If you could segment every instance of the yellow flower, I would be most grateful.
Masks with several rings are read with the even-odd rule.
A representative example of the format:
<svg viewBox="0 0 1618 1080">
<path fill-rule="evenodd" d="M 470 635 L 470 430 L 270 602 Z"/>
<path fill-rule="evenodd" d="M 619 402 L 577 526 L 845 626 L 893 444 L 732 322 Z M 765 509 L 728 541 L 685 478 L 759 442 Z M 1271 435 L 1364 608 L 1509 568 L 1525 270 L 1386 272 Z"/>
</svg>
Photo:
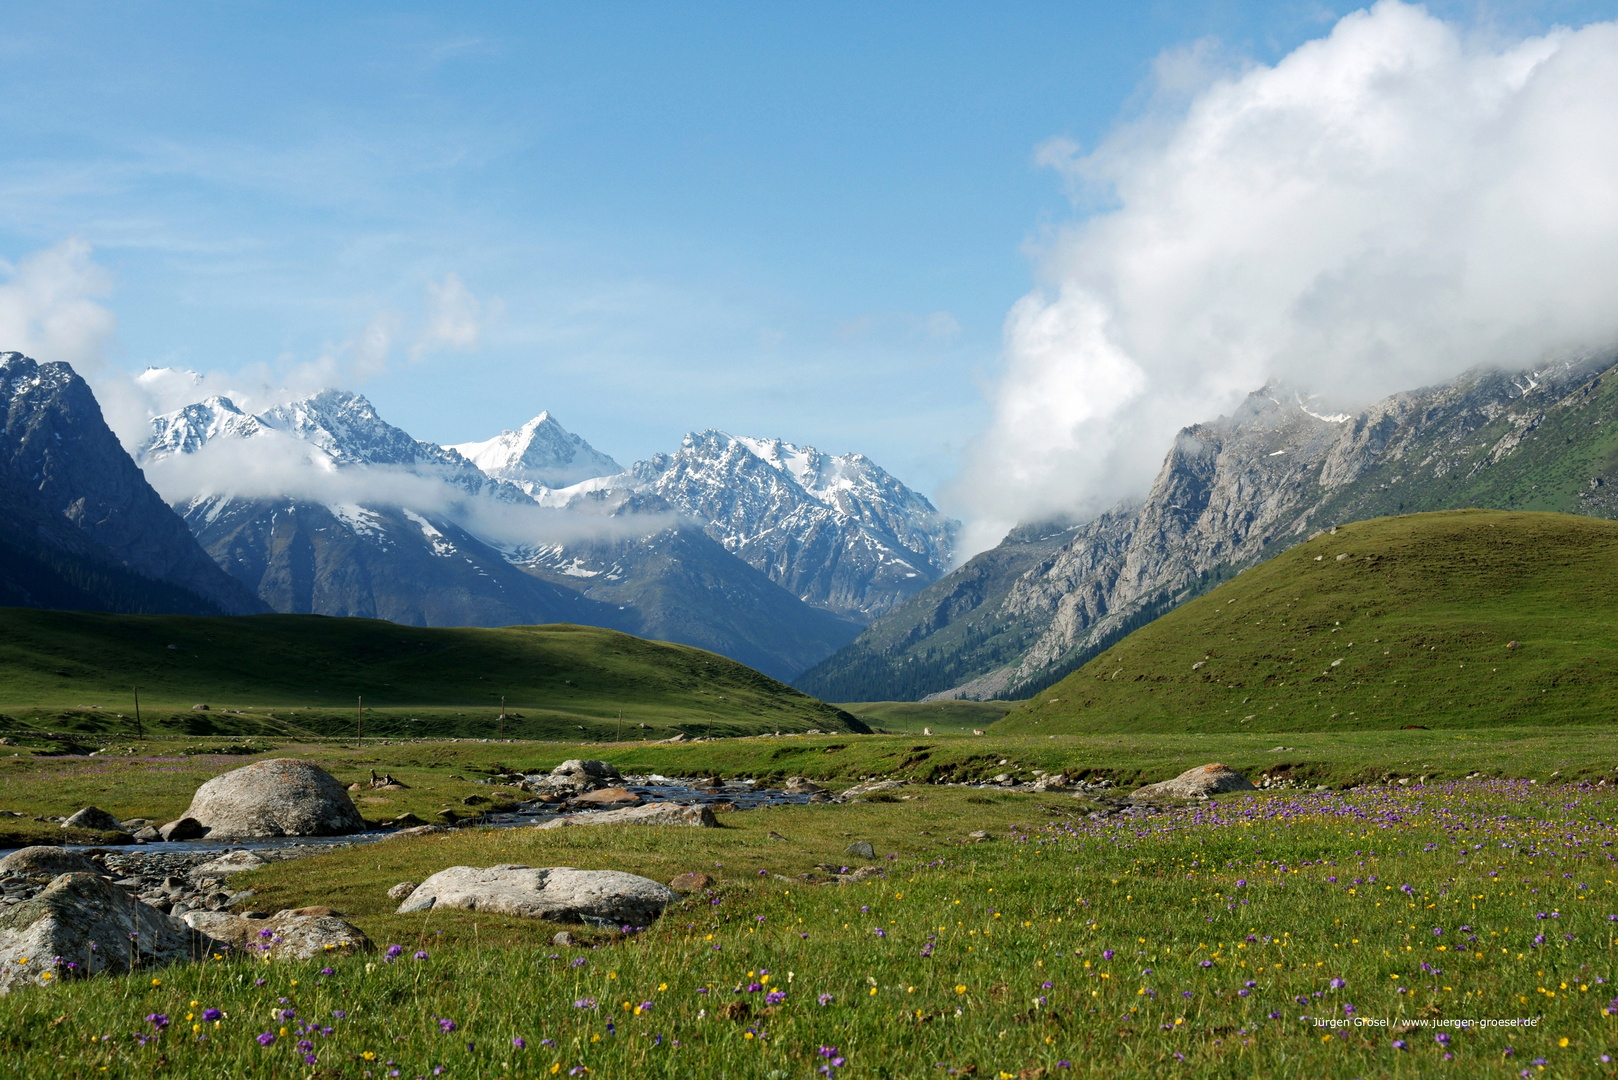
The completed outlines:
<svg viewBox="0 0 1618 1080">
<path fill-rule="evenodd" d="M 154 977 L 151 981 L 151 986 L 155 988 L 159 987 L 162 985 L 160 980 Z"/>
<path fill-rule="evenodd" d="M 744 1033 L 744 1038 L 747 1040 L 753 1040 L 754 1036 L 753 1032 L 749 1031 Z"/>
<path fill-rule="evenodd" d="M 1569 1039 L 1565 1037 L 1560 1038 L 1558 1043 L 1559 1047 L 1563 1048 L 1567 1048 L 1569 1045 Z"/>
<path fill-rule="evenodd" d="M 957 995 L 966 993 L 966 986 L 961 984 L 957 984 L 955 988 Z"/>
<path fill-rule="evenodd" d="M 554 1062 L 549 1072 L 553 1075 L 560 1071 L 560 1064 Z"/>
<path fill-rule="evenodd" d="M 660 983 L 658 987 L 658 991 L 662 992 L 667 990 L 667 983 Z"/>
<path fill-rule="evenodd" d="M 870 996 L 875 996 L 877 993 L 877 987 L 871 987 L 869 991 Z"/>
<path fill-rule="evenodd" d="M 363 1059 L 367 1061 L 375 1060 L 376 1055 L 373 1051 L 367 1050 L 362 1055 Z"/>
</svg>

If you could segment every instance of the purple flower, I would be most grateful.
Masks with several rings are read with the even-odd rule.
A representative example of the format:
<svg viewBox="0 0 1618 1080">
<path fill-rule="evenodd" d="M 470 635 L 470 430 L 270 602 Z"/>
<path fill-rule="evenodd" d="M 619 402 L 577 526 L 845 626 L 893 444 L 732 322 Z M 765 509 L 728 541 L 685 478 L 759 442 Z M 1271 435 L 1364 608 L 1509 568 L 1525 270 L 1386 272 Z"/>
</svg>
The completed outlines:
<svg viewBox="0 0 1618 1080">
<path fill-rule="evenodd" d="M 403 947 L 397 944 L 394 944 L 389 946 L 386 952 L 385 958 L 387 962 L 392 962 L 402 955 L 404 951 Z"/>
<path fill-rule="evenodd" d="M 1407 1044 L 1404 1040 L 1398 1039 L 1394 1039 L 1391 1044 L 1394 1049 L 1401 1051 L 1407 1049 Z"/>
<path fill-rule="evenodd" d="M 336 1019 L 341 1020 L 346 1018 L 346 1011 L 341 1009 L 333 1010 L 333 1017 Z"/>
<path fill-rule="evenodd" d="M 323 976 L 331 976 L 335 974 L 335 970 L 329 966 L 320 969 L 319 974 Z"/>
<path fill-rule="evenodd" d="M 1053 989 L 1053 982 L 1047 980 L 1041 984 L 1041 989 Z"/>
<path fill-rule="evenodd" d="M 309 1052 L 304 1054 L 304 1060 L 307 1065 L 315 1065 L 318 1059 L 316 1054 L 312 1052 Z"/>
<path fill-rule="evenodd" d="M 457 1030 L 457 1025 L 452 1019 L 444 1018 L 437 1018 L 440 1029 L 442 1034 L 448 1034 Z"/>
<path fill-rule="evenodd" d="M 1056 1066 L 1059 1069 L 1071 1069 L 1071 1064 L 1068 1060 L 1062 1059 L 1064 1060 L 1059 1060 Z"/>
<path fill-rule="evenodd" d="M 1440 1032 L 1434 1036 L 1435 1040 L 1440 1046 L 1447 1047 L 1451 1041 L 1451 1037 L 1446 1033 Z"/>
<path fill-rule="evenodd" d="M 223 1015 L 220 1009 L 210 1007 L 204 1010 L 202 1014 L 203 1021 L 210 1022 L 221 1019 Z"/>
<path fill-rule="evenodd" d="M 1200 962 L 1200 966 L 1204 968 L 1209 968 L 1213 966 L 1213 962 L 1209 959 L 1205 959 Z"/>
<path fill-rule="evenodd" d="M 785 1000 L 787 995 L 784 991 L 777 990 L 767 994 L 764 1000 L 766 1005 L 772 1005 L 777 1004 Z"/>
<path fill-rule="evenodd" d="M 1114 957 L 1114 950 L 1108 949 L 1103 951 L 1103 959 L 1110 960 Z"/>
<path fill-rule="evenodd" d="M 170 1025 L 170 1019 L 166 1014 L 153 1014 L 148 1014 L 145 1018 L 148 1022 L 152 1024 L 156 1030 L 160 1032 Z"/>
<path fill-rule="evenodd" d="M 574 1007 L 584 1009 L 595 1008 L 597 1004 L 597 1000 L 589 997 L 584 997 L 574 1001 Z"/>
<path fill-rule="evenodd" d="M 522 1049 L 526 1047 L 526 1042 L 522 1037 L 518 1036 L 512 1038 L 512 1046 L 518 1049 Z"/>
<path fill-rule="evenodd" d="M 1334 990 L 1343 988 L 1346 984 L 1345 980 L 1338 978 L 1333 978 L 1329 984 L 1329 988 Z"/>
<path fill-rule="evenodd" d="M 425 961 L 429 959 L 429 955 L 427 951 L 423 950 L 418 950 L 412 957 L 417 961 Z"/>
<path fill-rule="evenodd" d="M 268 1031 L 266 1031 L 257 1036 L 257 1042 L 262 1046 L 268 1047 L 276 1041 L 276 1035 Z"/>
<path fill-rule="evenodd" d="M 1442 928 L 1434 927 L 1433 929 L 1433 933 L 1435 937 L 1442 936 L 1443 932 Z"/>
<path fill-rule="evenodd" d="M 1239 996 L 1249 996 L 1251 992 L 1250 988 L 1243 987 L 1238 990 Z"/>
<path fill-rule="evenodd" d="M 835 999 L 834 995 L 829 993 L 822 993 L 817 997 L 818 1004 L 824 1007 L 834 1003 Z"/>
<path fill-rule="evenodd" d="M 1239 888 L 1247 886 L 1247 881 L 1244 879 L 1238 879 L 1235 884 Z"/>
</svg>

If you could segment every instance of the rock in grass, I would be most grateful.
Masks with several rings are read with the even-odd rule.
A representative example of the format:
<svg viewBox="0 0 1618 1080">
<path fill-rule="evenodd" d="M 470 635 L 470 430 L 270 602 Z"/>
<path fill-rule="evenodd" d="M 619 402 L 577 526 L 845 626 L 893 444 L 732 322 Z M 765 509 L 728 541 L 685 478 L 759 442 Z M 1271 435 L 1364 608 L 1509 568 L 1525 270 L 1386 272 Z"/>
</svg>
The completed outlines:
<svg viewBox="0 0 1618 1080">
<path fill-rule="evenodd" d="M 430 835 L 452 831 L 447 826 L 427 824 L 399 829 L 380 838 L 385 840 Z"/>
<path fill-rule="evenodd" d="M 868 799 L 874 795 L 896 791 L 905 786 L 905 782 L 900 780 L 878 780 L 855 785 L 842 792 L 836 799 L 841 802 L 854 802 Z"/>
<path fill-rule="evenodd" d="M 459 866 L 440 871 L 425 880 L 397 910 L 402 915 L 438 907 L 544 919 L 555 922 L 586 923 L 599 926 L 648 925 L 679 897 L 672 889 L 653 880 L 618 871 L 576 869 L 571 867 L 537 868 L 504 863 L 490 868 Z"/>
<path fill-rule="evenodd" d="M 417 883 L 409 881 L 401 881 L 387 891 L 387 897 L 397 902 L 402 902 L 418 887 Z"/>
<path fill-rule="evenodd" d="M 670 888 L 679 894 L 702 892 L 711 885 L 713 880 L 709 875 L 699 872 L 687 872 L 677 876 L 668 883 Z"/>
<path fill-rule="evenodd" d="M 569 759 L 552 770 L 551 776 L 584 778 L 595 781 L 613 781 L 620 780 L 621 776 L 617 769 L 609 763 L 599 760 Z"/>
<path fill-rule="evenodd" d="M 326 771 L 309 762 L 297 759 L 268 759 L 224 774 L 204 783 L 195 794 L 186 814 L 208 829 L 209 837 L 323 836 L 365 831 L 366 825 L 342 785 Z"/>
<path fill-rule="evenodd" d="M 688 805 L 665 802 L 614 810 L 563 815 L 541 823 L 535 827 L 542 829 L 616 824 L 681 826 L 688 827 L 718 827 L 712 808 L 706 806 Z"/>
<path fill-rule="evenodd" d="M 106 832 L 117 832 L 123 830 L 122 823 L 112 815 L 94 806 L 88 806 L 68 817 L 62 824 L 61 828 L 78 828 Z"/>
<path fill-rule="evenodd" d="M 1214 763 L 1188 770 L 1170 780 L 1142 787 L 1133 792 L 1131 797 L 1138 799 L 1195 798 L 1233 791 L 1245 791 L 1256 790 L 1241 774 L 1222 764 Z"/>
<path fill-rule="evenodd" d="M 868 859 L 877 857 L 874 847 L 869 841 L 862 840 L 851 843 L 845 850 L 845 854 Z"/>
<path fill-rule="evenodd" d="M 33 877 L 54 878 L 65 873 L 84 873 L 99 875 L 105 872 L 102 867 L 86 856 L 51 846 L 31 846 L 14 851 L 0 860 L 0 875 L 21 874 Z"/>
<path fill-rule="evenodd" d="M 0 913 L 0 994 L 27 985 L 42 985 L 106 971 L 128 971 L 131 966 L 153 966 L 207 956 L 219 944 L 134 898 L 94 873 L 66 873 L 55 878 L 42 892 Z"/>
<path fill-rule="evenodd" d="M 300 960 L 333 954 L 342 955 L 373 951 L 373 945 L 363 932 L 329 907 L 309 907 L 280 911 L 266 918 L 253 919 L 220 911 L 189 911 L 184 918 L 188 925 L 254 959 L 264 956 Z"/>
</svg>

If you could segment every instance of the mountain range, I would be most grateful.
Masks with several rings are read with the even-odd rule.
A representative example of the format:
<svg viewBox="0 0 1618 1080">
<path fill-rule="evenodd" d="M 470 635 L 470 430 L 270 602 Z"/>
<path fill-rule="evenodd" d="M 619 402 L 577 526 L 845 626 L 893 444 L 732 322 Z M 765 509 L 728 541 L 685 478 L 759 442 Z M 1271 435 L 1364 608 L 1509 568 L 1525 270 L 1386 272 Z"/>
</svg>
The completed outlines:
<svg viewBox="0 0 1618 1080">
<path fill-rule="evenodd" d="M 155 418 L 136 455 L 213 559 L 276 611 L 371 616 L 417 625 L 500 625 L 562 621 L 592 624 L 711 649 L 781 678 L 793 677 L 853 638 L 865 623 L 937 579 L 947 570 L 958 525 L 862 455 L 833 457 L 777 440 L 743 439 L 712 430 L 688 436 L 678 451 L 623 468 L 547 414 L 486 441 L 444 446 L 415 439 L 382 419 L 362 395 L 330 389 L 254 414 L 217 395 Z"/>
<path fill-rule="evenodd" d="M 1138 627 L 1247 568 L 1333 525 L 1377 516 L 1468 507 L 1544 510 L 1618 518 L 1618 371 L 1608 356 L 1513 373 L 1477 370 L 1445 384 L 1392 395 L 1355 414 L 1324 415 L 1296 391 L 1274 384 L 1251 394 L 1232 415 L 1182 429 L 1144 500 L 1124 503 L 1091 520 L 1029 524 L 873 622 L 858 639 L 795 681 L 806 692 L 834 701 L 1022 698 L 1051 684 Z"/>
</svg>

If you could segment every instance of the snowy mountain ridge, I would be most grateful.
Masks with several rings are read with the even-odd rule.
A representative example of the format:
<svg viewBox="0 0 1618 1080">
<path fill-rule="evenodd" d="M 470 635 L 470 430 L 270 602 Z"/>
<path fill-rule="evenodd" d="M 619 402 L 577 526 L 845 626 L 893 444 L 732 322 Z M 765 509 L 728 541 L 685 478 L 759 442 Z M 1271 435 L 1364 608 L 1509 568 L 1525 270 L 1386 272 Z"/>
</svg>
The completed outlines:
<svg viewBox="0 0 1618 1080">
<path fill-rule="evenodd" d="M 515 431 L 507 430 L 488 440 L 450 445 L 444 449 L 457 452 L 491 477 L 516 483 L 532 496 L 539 489 L 559 489 L 594 478 L 614 476 L 625 471 L 613 458 L 596 450 L 581 437 L 568 431 L 545 410 Z"/>
</svg>

